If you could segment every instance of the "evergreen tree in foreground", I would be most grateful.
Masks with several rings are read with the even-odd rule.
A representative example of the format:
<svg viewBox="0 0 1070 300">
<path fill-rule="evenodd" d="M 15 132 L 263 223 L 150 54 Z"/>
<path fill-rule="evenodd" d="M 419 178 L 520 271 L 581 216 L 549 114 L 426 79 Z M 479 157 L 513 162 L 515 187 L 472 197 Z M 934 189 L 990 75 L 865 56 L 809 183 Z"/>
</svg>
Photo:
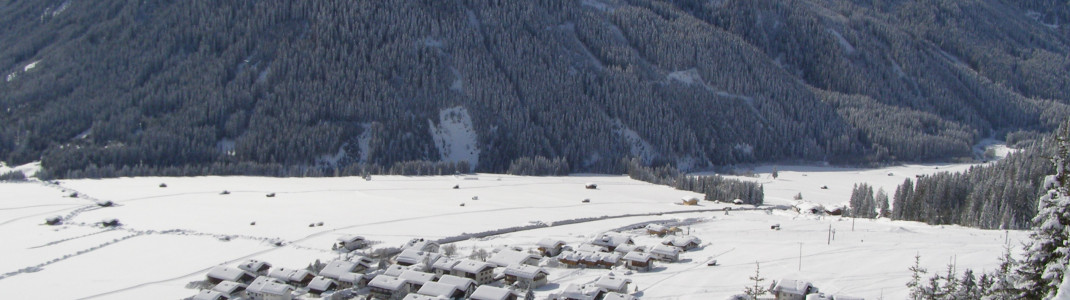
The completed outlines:
<svg viewBox="0 0 1070 300">
<path fill-rule="evenodd" d="M 1067 265 L 1070 261 L 1070 249 L 1067 244 L 1070 224 L 1070 198 L 1067 194 L 1067 187 L 1070 182 L 1070 177 L 1067 173 L 1070 162 L 1070 122 L 1061 127 L 1056 137 L 1057 141 L 1057 150 L 1052 159 L 1057 173 L 1045 179 L 1044 188 L 1049 191 L 1039 198 L 1037 215 L 1033 220 L 1034 226 L 1030 242 L 1026 245 L 1023 260 L 1015 272 L 1019 277 L 1016 286 L 1020 291 L 1018 296 L 1023 299 L 1048 299 L 1054 297 L 1065 274 Z"/>
</svg>

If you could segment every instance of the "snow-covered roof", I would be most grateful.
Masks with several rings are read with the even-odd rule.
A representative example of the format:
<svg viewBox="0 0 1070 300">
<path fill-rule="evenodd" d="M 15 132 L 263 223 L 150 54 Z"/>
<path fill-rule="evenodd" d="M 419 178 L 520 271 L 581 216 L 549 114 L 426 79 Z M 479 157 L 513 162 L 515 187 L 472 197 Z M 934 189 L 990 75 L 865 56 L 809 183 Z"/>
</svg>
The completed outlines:
<svg viewBox="0 0 1070 300">
<path fill-rule="evenodd" d="M 512 295 L 512 291 L 504 288 L 500 288 L 487 285 L 481 285 L 472 294 L 469 299 L 476 300 L 503 300 L 509 298 L 510 295 Z"/>
<path fill-rule="evenodd" d="M 375 287 L 389 290 L 394 291 L 401 289 L 404 285 L 409 283 L 408 281 L 400 278 L 386 275 L 380 275 L 371 280 L 368 284 L 369 287 Z"/>
<path fill-rule="evenodd" d="M 430 296 L 414 293 L 410 293 L 405 296 L 402 300 L 436 300 L 449 299 L 447 298 L 443 298 L 435 296 Z"/>
<path fill-rule="evenodd" d="M 211 270 L 207 273 L 207 277 L 212 278 L 223 281 L 242 281 L 242 277 L 247 277 L 251 278 L 256 276 L 246 271 L 239 268 L 230 267 L 226 266 L 216 266 Z"/>
<path fill-rule="evenodd" d="M 628 283 L 631 283 L 631 280 L 626 278 L 616 277 L 611 275 L 609 276 L 601 276 L 594 284 L 595 286 L 607 289 L 608 290 L 620 290 L 624 288 Z"/>
<path fill-rule="evenodd" d="M 409 248 L 402 251 L 395 259 L 396 262 L 403 264 L 411 265 L 423 263 L 426 257 L 428 264 L 432 264 L 436 262 L 442 255 L 438 253 L 432 252 L 423 251 L 417 248 Z"/>
<path fill-rule="evenodd" d="M 405 271 L 411 270 L 416 267 L 415 265 L 409 266 L 403 266 L 396 264 L 394 264 L 387 267 L 382 273 L 385 275 L 397 277 L 401 275 Z"/>
<path fill-rule="evenodd" d="M 351 284 L 355 284 L 364 279 L 366 276 L 365 274 L 355 273 L 346 273 L 341 275 L 336 279 L 340 282 L 343 282 Z"/>
<path fill-rule="evenodd" d="M 653 254 L 668 255 L 679 255 L 680 249 L 676 247 L 665 245 L 656 245 L 648 251 Z"/>
<path fill-rule="evenodd" d="M 525 252 L 517 251 L 509 249 L 503 249 L 491 255 L 491 257 L 486 262 L 497 267 L 503 267 L 516 264 L 524 264 L 534 260 L 535 264 L 540 258 L 539 256 Z"/>
<path fill-rule="evenodd" d="M 319 273 L 319 275 L 329 278 L 335 279 L 339 279 L 343 274 L 352 273 L 356 268 L 358 264 L 354 262 L 342 260 L 334 260 L 327 263 Z"/>
<path fill-rule="evenodd" d="M 461 289 L 461 288 L 455 285 L 445 283 L 437 282 L 428 282 L 423 285 L 416 293 L 428 296 L 440 296 L 448 298 Z"/>
<path fill-rule="evenodd" d="M 286 295 L 293 291 L 293 287 L 276 279 L 265 276 L 259 276 L 249 285 L 247 289 L 248 292 L 274 295 Z"/>
<path fill-rule="evenodd" d="M 339 237 L 337 240 L 341 242 L 348 243 L 350 243 L 358 241 L 363 241 L 366 239 L 362 236 L 356 235 L 344 235 L 346 236 Z"/>
<path fill-rule="evenodd" d="M 272 265 L 269 263 L 263 261 L 255 260 L 250 259 L 238 266 L 239 268 L 248 272 L 254 273 L 259 272 L 260 269 L 265 268 L 270 268 Z"/>
<path fill-rule="evenodd" d="M 432 269 L 438 269 L 450 271 L 461 261 L 445 257 L 438 260 L 432 265 Z"/>
<path fill-rule="evenodd" d="M 645 229 L 653 231 L 666 231 L 669 229 L 665 226 L 660 224 L 649 224 L 645 226 Z"/>
<path fill-rule="evenodd" d="M 631 237 L 631 236 L 617 232 L 606 232 L 591 241 L 591 244 L 603 246 L 615 247 L 624 244 L 628 244 L 633 243 Z"/>
<path fill-rule="evenodd" d="M 629 252 L 623 256 L 623 259 L 631 261 L 648 261 L 652 259 L 651 255 L 649 253 L 641 252 Z"/>
<path fill-rule="evenodd" d="M 404 245 L 401 249 L 414 249 L 426 251 L 437 251 L 438 247 L 439 246 L 437 242 L 428 240 L 421 238 L 417 238 L 411 240 Z"/>
<path fill-rule="evenodd" d="M 530 279 L 534 279 L 538 273 L 549 274 L 549 272 L 543 268 L 535 266 L 527 265 L 515 264 L 517 265 L 510 265 L 504 270 L 504 274 L 521 278 Z"/>
<path fill-rule="evenodd" d="M 538 246 L 544 248 L 554 248 L 558 246 L 562 246 L 566 244 L 563 240 L 556 239 L 550 238 L 544 238 L 542 239 L 535 244 Z"/>
<path fill-rule="evenodd" d="M 483 270 L 492 267 L 489 263 L 482 262 L 469 259 L 464 259 L 454 266 L 454 270 L 473 274 L 478 273 Z"/>
<path fill-rule="evenodd" d="M 601 245 L 586 244 L 582 244 L 575 248 L 576 251 L 597 252 L 606 252 L 608 251 L 606 247 Z"/>
<path fill-rule="evenodd" d="M 223 294 L 230 295 L 245 289 L 247 288 L 247 285 L 231 281 L 224 281 L 215 285 L 211 290 L 223 293 Z"/>
<path fill-rule="evenodd" d="M 700 239 L 694 236 L 670 236 L 663 239 L 662 244 L 667 245 L 678 247 L 684 247 L 689 244 L 693 244 L 697 245 L 701 243 Z"/>
<path fill-rule="evenodd" d="M 332 285 L 337 286 L 337 282 L 329 278 L 321 276 L 317 276 L 306 286 L 310 289 L 325 291 L 331 289 Z"/>
<path fill-rule="evenodd" d="M 781 292 L 799 295 L 805 295 L 808 288 L 813 286 L 810 282 L 794 279 L 783 279 L 778 281 L 777 281 L 775 286 L 773 287 L 772 291 L 777 292 Z"/>
<path fill-rule="evenodd" d="M 307 270 L 303 269 L 286 268 L 278 267 L 270 270 L 267 275 L 270 277 L 282 280 L 288 281 L 299 282 L 304 281 L 306 277 L 313 276 L 313 274 Z"/>
<path fill-rule="evenodd" d="M 471 287 L 473 287 L 478 284 L 473 280 L 469 278 L 466 278 L 453 275 L 442 275 L 438 280 L 439 283 L 451 284 L 460 288 L 466 290 Z"/>
<path fill-rule="evenodd" d="M 637 245 L 631 244 L 625 244 L 619 246 L 614 249 L 614 252 L 623 253 L 627 253 L 635 251 L 645 251 L 646 247 L 644 246 Z"/>
<path fill-rule="evenodd" d="M 577 299 L 582 300 L 591 300 L 595 299 L 598 294 L 603 290 L 600 288 L 593 286 L 570 284 L 559 294 L 561 296 L 557 298 Z"/>
<path fill-rule="evenodd" d="M 636 297 L 631 295 L 623 294 L 615 292 L 611 292 L 604 295 L 603 300 L 637 300 L 640 299 Z"/>
<path fill-rule="evenodd" d="M 403 272 L 397 277 L 409 281 L 418 285 L 421 285 L 434 280 L 435 275 L 433 274 L 412 270 L 407 270 Z"/>
<path fill-rule="evenodd" d="M 217 291 L 207 290 L 201 290 L 198 294 L 193 297 L 192 300 L 220 300 L 227 299 L 226 295 Z"/>
</svg>

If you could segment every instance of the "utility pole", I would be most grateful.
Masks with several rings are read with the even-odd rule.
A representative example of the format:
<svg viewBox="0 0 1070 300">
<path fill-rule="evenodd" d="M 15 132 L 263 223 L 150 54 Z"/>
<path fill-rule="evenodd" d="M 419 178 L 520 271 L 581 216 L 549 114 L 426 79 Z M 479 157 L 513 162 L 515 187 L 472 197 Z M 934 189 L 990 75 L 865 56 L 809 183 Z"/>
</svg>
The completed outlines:
<svg viewBox="0 0 1070 300">
<path fill-rule="evenodd" d="M 802 242 L 800 242 L 799 245 L 799 271 L 801 271 L 802 261 Z"/>
<path fill-rule="evenodd" d="M 831 222 L 829 225 L 827 241 L 827 244 L 830 245 L 831 241 L 832 233 L 832 229 Z"/>
</svg>

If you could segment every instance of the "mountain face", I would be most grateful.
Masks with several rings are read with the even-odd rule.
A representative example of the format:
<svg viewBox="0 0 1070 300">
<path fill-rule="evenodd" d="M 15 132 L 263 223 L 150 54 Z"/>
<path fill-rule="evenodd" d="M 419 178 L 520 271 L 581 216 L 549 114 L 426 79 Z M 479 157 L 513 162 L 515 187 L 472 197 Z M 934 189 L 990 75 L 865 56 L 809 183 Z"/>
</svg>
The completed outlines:
<svg viewBox="0 0 1070 300">
<path fill-rule="evenodd" d="M 623 157 L 687 168 L 773 160 L 802 160 L 853 163 L 936 160 L 971 156 L 971 145 L 982 137 L 1019 130 L 1049 131 L 1070 113 L 1070 4 L 1066 1 L 929 0 L 925 1 L 759 0 L 685 1 L 622 0 L 536 1 L 235 1 L 142 1 L 0 1 L 0 110 L 0 159 L 13 164 L 41 159 L 44 167 L 59 174 L 92 166 L 140 166 L 163 167 L 214 164 L 262 164 L 344 166 L 367 164 L 387 166 L 406 161 L 464 161 L 481 171 L 505 171 L 516 159 L 536 157 L 564 158 L 574 171 L 617 171 Z"/>
</svg>

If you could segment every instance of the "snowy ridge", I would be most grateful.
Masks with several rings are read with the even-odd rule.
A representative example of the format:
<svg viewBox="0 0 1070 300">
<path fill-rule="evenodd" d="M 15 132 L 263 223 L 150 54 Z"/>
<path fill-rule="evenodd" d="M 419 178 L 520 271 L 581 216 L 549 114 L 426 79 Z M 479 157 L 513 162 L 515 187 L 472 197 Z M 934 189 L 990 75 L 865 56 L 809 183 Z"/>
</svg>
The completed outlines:
<svg viewBox="0 0 1070 300">
<path fill-rule="evenodd" d="M 464 107 L 457 106 L 452 108 L 444 109 L 440 111 L 437 125 L 432 120 L 428 120 L 430 131 L 436 147 L 441 155 L 441 161 L 454 162 L 467 161 L 471 167 L 475 167 L 478 163 L 480 151 L 478 147 L 478 139 L 470 116 Z"/>
</svg>

